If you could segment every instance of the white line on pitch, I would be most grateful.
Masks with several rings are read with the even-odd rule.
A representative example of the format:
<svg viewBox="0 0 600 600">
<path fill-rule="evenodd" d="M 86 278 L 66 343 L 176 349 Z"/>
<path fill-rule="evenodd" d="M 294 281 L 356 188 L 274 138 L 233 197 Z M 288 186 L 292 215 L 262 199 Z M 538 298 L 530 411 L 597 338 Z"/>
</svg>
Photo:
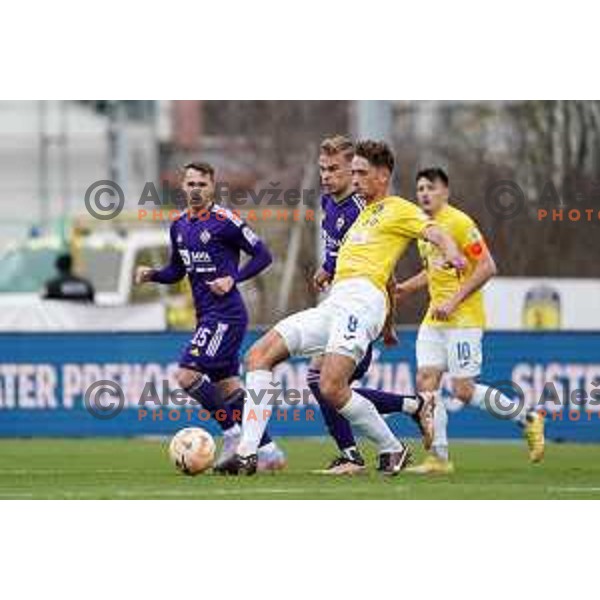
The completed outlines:
<svg viewBox="0 0 600 600">
<path fill-rule="evenodd" d="M 546 491 L 563 492 L 571 493 L 588 492 L 600 492 L 600 487 L 549 487 Z"/>
</svg>

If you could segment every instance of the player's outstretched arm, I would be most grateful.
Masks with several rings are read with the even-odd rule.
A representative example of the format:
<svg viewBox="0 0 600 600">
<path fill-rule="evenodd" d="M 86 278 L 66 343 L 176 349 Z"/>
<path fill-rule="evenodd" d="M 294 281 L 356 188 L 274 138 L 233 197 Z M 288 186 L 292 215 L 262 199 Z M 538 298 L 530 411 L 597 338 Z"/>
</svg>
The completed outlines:
<svg viewBox="0 0 600 600">
<path fill-rule="evenodd" d="M 151 267 L 145 266 L 138 266 L 135 271 L 134 276 L 134 282 L 137 286 L 147 282 L 150 282 L 154 271 Z"/>
<path fill-rule="evenodd" d="M 164 284 L 171 284 L 176 283 L 182 279 L 186 274 L 186 269 L 174 240 L 174 230 L 172 226 L 170 234 L 171 242 L 171 251 L 169 263 L 164 267 L 160 269 L 155 269 L 145 266 L 141 266 L 136 269 L 134 282 L 140 284 L 147 282 L 154 282 Z"/>
<path fill-rule="evenodd" d="M 430 242 L 439 248 L 444 256 L 447 262 L 459 271 L 463 271 L 467 267 L 467 262 L 464 256 L 459 249 L 456 243 L 452 237 L 437 225 L 433 224 L 425 229 L 422 235 L 424 239 Z"/>
<path fill-rule="evenodd" d="M 221 296 L 230 292 L 237 283 L 241 283 L 255 277 L 267 268 L 272 262 L 272 256 L 267 246 L 246 223 L 236 217 L 230 217 L 226 222 L 223 232 L 224 239 L 234 248 L 242 251 L 250 257 L 238 270 L 237 273 L 223 276 L 207 283 L 212 292 Z"/>
<path fill-rule="evenodd" d="M 335 269 L 337 256 L 325 248 L 325 254 L 323 262 L 313 277 L 313 284 L 316 290 L 322 292 L 326 290 L 331 283 Z"/>
<path fill-rule="evenodd" d="M 464 280 L 464 281 L 454 297 L 454 301 L 458 305 L 472 294 L 478 290 L 497 273 L 497 269 L 494 259 L 487 250 L 484 255 L 479 259 L 471 276 Z"/>
<path fill-rule="evenodd" d="M 243 220 L 236 218 L 231 218 L 226 224 L 223 234 L 231 246 L 241 251 L 250 257 L 239 269 L 233 278 L 234 283 L 241 283 L 250 279 L 256 276 L 265 270 L 272 262 L 272 256 L 267 246 L 253 230 Z"/>
<path fill-rule="evenodd" d="M 317 291 L 321 292 L 326 290 L 330 284 L 332 277 L 331 272 L 328 272 L 322 265 L 313 276 L 313 285 Z"/>
<path fill-rule="evenodd" d="M 260 240 L 253 245 L 243 248 L 246 253 L 250 255 L 250 259 L 240 268 L 235 281 L 238 283 L 248 280 L 256 276 L 265 270 L 269 266 L 270 266 L 273 260 L 272 256 L 266 244 Z"/>
<path fill-rule="evenodd" d="M 432 316 L 436 319 L 444 321 L 449 319 L 454 312 L 463 301 L 472 294 L 481 288 L 489 279 L 495 275 L 497 271 L 495 263 L 487 248 L 478 259 L 475 268 L 469 277 L 463 281 L 460 287 L 454 296 L 439 306 L 432 307 Z"/>
<path fill-rule="evenodd" d="M 247 280 L 257 275 L 269 266 L 272 261 L 272 257 L 266 246 L 262 242 L 258 242 L 251 250 L 251 257 L 241 268 L 235 277 L 229 275 L 217 278 L 215 280 L 206 282 L 209 288 L 216 295 L 222 296 L 230 292 L 236 284 Z"/>
<path fill-rule="evenodd" d="M 397 300 L 401 300 L 407 296 L 412 294 L 421 289 L 426 288 L 428 283 L 426 270 L 422 269 L 418 274 L 395 285 L 394 294 Z"/>
</svg>

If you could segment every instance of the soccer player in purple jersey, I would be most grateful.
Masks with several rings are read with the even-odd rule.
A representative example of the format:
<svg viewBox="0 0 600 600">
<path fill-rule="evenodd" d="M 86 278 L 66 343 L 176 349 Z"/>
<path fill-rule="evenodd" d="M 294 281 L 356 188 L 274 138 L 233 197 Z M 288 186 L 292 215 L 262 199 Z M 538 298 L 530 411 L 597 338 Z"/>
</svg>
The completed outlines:
<svg viewBox="0 0 600 600">
<path fill-rule="evenodd" d="M 188 275 L 196 311 L 197 327 L 194 335 L 181 354 L 176 378 L 179 385 L 217 420 L 223 432 L 224 440 L 223 451 L 215 469 L 236 451 L 242 429 L 235 419 L 235 410 L 241 417 L 245 393 L 239 377 L 240 361 L 240 349 L 248 326 L 248 313 L 237 285 L 263 272 L 273 260 L 267 247 L 247 224 L 214 201 L 215 179 L 213 167 L 206 163 L 193 162 L 183 166 L 181 183 L 187 197 L 188 207 L 170 227 L 171 252 L 170 261 L 164 268 L 156 270 L 145 266 L 137 267 L 135 283 L 153 282 L 172 285 Z M 276 470 L 285 467 L 285 457 L 267 433 L 261 440 L 258 455 L 259 470 Z M 243 251 L 250 259 L 240 267 L 240 256 Z"/>
<path fill-rule="evenodd" d="M 338 251 L 346 234 L 364 207 L 364 200 L 353 190 L 351 170 L 351 163 L 354 152 L 354 144 L 345 136 L 338 135 L 324 140 L 320 146 L 319 169 L 322 189 L 321 204 L 323 214 L 321 228 L 324 245 L 324 261 L 313 277 L 313 282 L 318 290 L 325 291 L 334 277 Z M 359 451 L 349 422 L 325 400 L 319 388 L 320 370 L 323 357 L 318 355 L 312 359 L 307 377 L 309 388 L 319 403 L 324 421 L 340 452 L 327 468 L 319 472 L 324 474 L 349 475 L 365 471 L 365 463 Z M 432 438 L 432 411 L 433 405 L 429 396 L 406 396 L 388 393 L 373 389 L 359 388 L 359 392 L 370 400 L 381 414 L 405 412 L 414 418 L 423 434 L 425 446 L 429 446 Z M 352 375 L 352 381 L 359 381 L 368 371 L 372 358 L 372 345 Z M 396 341 L 390 312 L 382 335 L 386 346 L 395 345 Z"/>
</svg>

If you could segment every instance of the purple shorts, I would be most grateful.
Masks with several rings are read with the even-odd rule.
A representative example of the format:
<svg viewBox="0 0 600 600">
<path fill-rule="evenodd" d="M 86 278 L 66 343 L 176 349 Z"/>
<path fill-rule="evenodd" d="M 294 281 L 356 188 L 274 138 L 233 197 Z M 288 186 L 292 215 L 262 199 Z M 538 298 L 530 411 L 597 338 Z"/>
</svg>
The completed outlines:
<svg viewBox="0 0 600 600">
<path fill-rule="evenodd" d="M 211 381 L 217 382 L 230 377 L 238 376 L 240 369 L 240 352 L 247 327 L 246 323 L 230 323 L 214 319 L 204 319 L 199 322 L 193 337 L 183 350 L 179 362 L 180 366 L 198 371 L 210 377 Z"/>
</svg>

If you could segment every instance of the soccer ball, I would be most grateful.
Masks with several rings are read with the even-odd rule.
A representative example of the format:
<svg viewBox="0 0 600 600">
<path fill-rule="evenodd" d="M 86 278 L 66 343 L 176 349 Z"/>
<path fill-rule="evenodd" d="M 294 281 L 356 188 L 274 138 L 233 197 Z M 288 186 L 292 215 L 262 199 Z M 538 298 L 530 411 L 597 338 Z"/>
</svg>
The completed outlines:
<svg viewBox="0 0 600 600">
<path fill-rule="evenodd" d="M 196 475 L 203 472 L 212 467 L 214 462 L 216 446 L 213 438 L 208 432 L 201 428 L 195 427 L 191 427 L 180 430 L 172 439 L 169 446 L 169 455 L 172 462 L 178 470 L 187 475 Z"/>
</svg>

